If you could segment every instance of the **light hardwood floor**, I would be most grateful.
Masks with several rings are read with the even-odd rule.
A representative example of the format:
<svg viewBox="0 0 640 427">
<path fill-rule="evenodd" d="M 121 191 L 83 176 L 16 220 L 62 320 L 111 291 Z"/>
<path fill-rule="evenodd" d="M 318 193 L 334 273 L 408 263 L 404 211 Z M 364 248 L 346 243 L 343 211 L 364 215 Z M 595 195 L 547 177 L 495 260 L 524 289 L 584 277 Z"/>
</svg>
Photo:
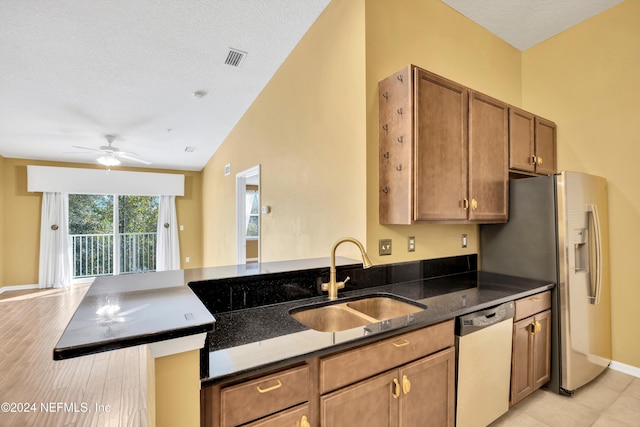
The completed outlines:
<svg viewBox="0 0 640 427">
<path fill-rule="evenodd" d="M 88 289 L 87 285 L 73 287 L 68 290 L 51 290 L 28 292 L 5 293 L 0 301 L 0 405 L 0 427 L 28 426 L 146 426 L 146 355 L 144 347 L 135 347 L 60 361 L 53 361 L 53 349 L 81 299 Z M 5 401 L 11 405 L 9 409 L 22 410 L 18 412 L 7 412 Z M 29 406 L 29 413 L 24 410 L 24 405 Z"/>
</svg>

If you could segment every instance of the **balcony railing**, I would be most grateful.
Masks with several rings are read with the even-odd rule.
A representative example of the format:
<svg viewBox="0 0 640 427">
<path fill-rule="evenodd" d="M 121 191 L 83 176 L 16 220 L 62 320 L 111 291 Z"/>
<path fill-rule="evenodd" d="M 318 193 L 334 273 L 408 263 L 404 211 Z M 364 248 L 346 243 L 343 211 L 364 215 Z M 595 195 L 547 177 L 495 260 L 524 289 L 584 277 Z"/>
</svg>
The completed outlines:
<svg viewBox="0 0 640 427">
<path fill-rule="evenodd" d="M 72 257 L 73 278 L 91 277 L 114 274 L 114 234 L 83 234 L 83 235 L 69 235 Z M 119 249 L 118 253 L 119 273 L 133 273 L 155 271 L 156 267 L 156 233 L 120 233 L 119 238 Z"/>
</svg>

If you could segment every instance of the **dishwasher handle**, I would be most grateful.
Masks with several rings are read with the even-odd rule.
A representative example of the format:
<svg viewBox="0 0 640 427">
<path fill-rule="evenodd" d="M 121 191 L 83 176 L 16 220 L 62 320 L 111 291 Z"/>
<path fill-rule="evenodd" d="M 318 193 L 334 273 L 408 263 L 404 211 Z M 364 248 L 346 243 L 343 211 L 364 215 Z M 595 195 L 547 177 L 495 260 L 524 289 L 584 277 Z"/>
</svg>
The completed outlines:
<svg viewBox="0 0 640 427">
<path fill-rule="evenodd" d="M 491 308 L 461 316 L 456 319 L 456 335 L 463 336 L 485 328 L 514 317 L 515 306 L 513 302 L 509 302 Z"/>
</svg>

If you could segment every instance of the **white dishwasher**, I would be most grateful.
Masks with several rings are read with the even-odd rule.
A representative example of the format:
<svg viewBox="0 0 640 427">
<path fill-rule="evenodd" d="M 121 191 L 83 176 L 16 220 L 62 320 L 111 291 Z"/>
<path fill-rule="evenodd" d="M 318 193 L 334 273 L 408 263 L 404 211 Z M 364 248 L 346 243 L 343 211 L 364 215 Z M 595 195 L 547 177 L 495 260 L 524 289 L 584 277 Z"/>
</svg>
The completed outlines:
<svg viewBox="0 0 640 427">
<path fill-rule="evenodd" d="M 508 411 L 509 407 L 514 302 L 510 302 L 484 310 L 461 316 L 456 319 L 456 388 L 457 392 L 456 407 L 456 427 L 485 427 Z"/>
</svg>

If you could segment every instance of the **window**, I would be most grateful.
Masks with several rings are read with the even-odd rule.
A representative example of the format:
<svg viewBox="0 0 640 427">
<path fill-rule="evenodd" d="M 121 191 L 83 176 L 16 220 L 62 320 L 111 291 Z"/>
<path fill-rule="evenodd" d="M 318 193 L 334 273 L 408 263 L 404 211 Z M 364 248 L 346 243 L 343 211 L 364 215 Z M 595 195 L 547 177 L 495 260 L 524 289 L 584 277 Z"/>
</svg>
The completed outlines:
<svg viewBox="0 0 640 427">
<path fill-rule="evenodd" d="M 246 195 L 246 203 L 248 215 L 247 216 L 247 222 L 246 237 L 259 237 L 259 207 L 258 192 L 255 190 L 247 190 Z"/>
<path fill-rule="evenodd" d="M 151 271 L 156 270 L 156 234 L 159 197 L 147 196 L 100 195 L 89 195 L 71 194 L 69 198 L 69 235 L 72 254 L 73 278 L 94 277 L 94 276 Z"/>
</svg>

